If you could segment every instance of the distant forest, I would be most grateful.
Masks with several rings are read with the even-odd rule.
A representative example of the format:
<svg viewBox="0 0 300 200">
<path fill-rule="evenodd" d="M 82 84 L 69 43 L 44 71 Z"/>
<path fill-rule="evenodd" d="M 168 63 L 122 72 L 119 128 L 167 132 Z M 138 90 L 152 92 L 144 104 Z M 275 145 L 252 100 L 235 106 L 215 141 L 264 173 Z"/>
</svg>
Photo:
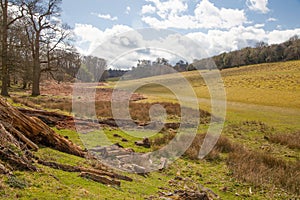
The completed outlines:
<svg viewBox="0 0 300 200">
<path fill-rule="evenodd" d="M 126 78 L 131 79 L 141 78 L 160 75 L 173 73 L 177 71 L 178 72 L 191 71 L 198 69 L 211 69 L 216 68 L 220 70 L 224 69 L 256 64 L 285 61 L 294 60 L 300 60 L 300 40 L 299 36 L 295 35 L 285 42 L 278 44 L 269 45 L 264 42 L 258 42 L 255 47 L 247 47 L 240 50 L 224 53 L 209 58 L 205 58 L 200 60 L 195 60 L 190 64 L 180 59 L 176 64 L 172 66 L 167 59 L 163 58 L 158 58 L 154 61 L 146 60 L 138 60 L 137 66 L 133 67 L 130 71 L 117 70 L 109 69 L 106 74 L 105 72 L 106 78 L 116 77 L 120 77 L 126 73 Z M 214 66 L 213 61 L 215 64 Z"/>
<path fill-rule="evenodd" d="M 225 53 L 205 59 L 195 61 L 192 65 L 196 67 L 202 69 L 206 69 L 208 59 L 213 59 L 218 69 L 222 70 L 223 69 L 237 67 L 254 64 L 259 64 L 264 63 L 285 61 L 294 60 L 300 60 L 300 41 L 299 36 L 295 35 L 285 42 L 280 44 L 269 45 L 265 42 L 261 42 L 257 43 L 255 47 L 251 48 L 252 47 L 247 47 L 236 51 Z"/>
</svg>

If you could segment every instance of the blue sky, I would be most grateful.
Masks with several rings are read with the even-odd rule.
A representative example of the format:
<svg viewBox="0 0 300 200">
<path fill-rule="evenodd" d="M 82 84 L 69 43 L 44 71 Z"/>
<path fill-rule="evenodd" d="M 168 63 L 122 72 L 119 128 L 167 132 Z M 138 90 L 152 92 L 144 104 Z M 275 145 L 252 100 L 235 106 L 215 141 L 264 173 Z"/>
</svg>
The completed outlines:
<svg viewBox="0 0 300 200">
<path fill-rule="evenodd" d="M 62 7 L 63 11 L 62 15 L 63 21 L 72 26 L 76 35 L 76 45 L 80 53 L 89 54 L 108 38 L 113 35 L 140 28 L 165 28 L 177 32 L 198 42 L 204 46 L 208 55 L 214 55 L 226 51 L 230 51 L 253 45 L 259 41 L 264 41 L 270 44 L 283 42 L 296 34 L 300 35 L 300 0 L 190 0 L 83 0 L 63 0 Z"/>
</svg>

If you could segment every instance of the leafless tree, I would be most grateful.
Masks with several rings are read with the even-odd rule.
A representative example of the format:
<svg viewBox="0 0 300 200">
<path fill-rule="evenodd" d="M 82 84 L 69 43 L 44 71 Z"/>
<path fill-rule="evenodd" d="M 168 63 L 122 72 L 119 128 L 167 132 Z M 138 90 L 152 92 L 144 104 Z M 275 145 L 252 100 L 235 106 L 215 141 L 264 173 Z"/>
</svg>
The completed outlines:
<svg viewBox="0 0 300 200">
<path fill-rule="evenodd" d="M 15 23 L 15 22 L 23 17 L 23 16 L 22 12 L 17 12 L 17 14 L 12 14 L 12 11 L 9 10 L 9 8 L 16 4 L 17 5 L 19 5 L 18 8 L 22 9 L 22 6 L 20 6 L 21 2 L 19 1 L 12 1 L 8 2 L 8 0 L 2 0 L 0 1 L 1 9 L 1 51 L 2 49 L 1 56 L 2 76 L 2 80 L 1 95 L 5 96 L 9 96 L 8 89 L 8 76 L 9 78 L 8 69 L 8 31 L 11 25 Z"/>
</svg>

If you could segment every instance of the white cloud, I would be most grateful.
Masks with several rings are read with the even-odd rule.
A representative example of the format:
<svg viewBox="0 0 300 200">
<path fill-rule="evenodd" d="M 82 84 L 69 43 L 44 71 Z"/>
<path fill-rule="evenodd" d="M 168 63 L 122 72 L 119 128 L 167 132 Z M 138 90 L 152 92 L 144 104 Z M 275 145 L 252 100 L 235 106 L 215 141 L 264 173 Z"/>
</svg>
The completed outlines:
<svg viewBox="0 0 300 200">
<path fill-rule="evenodd" d="M 217 30 L 211 30 L 206 33 L 196 32 L 187 34 L 187 36 L 199 42 L 202 46 L 206 47 L 207 53 L 210 56 L 219 54 L 223 52 L 233 51 L 250 46 L 254 46 L 257 42 L 261 41 L 265 41 L 269 44 L 278 44 L 287 41 L 291 37 L 297 34 L 300 35 L 300 29 L 288 30 L 280 30 L 266 31 L 259 25 L 245 27 L 244 26 L 234 27 L 227 31 Z"/>
<path fill-rule="evenodd" d="M 150 14 L 155 13 L 156 9 L 154 6 L 150 5 L 144 5 L 142 8 L 142 9 L 141 13 L 144 14 Z"/>
<path fill-rule="evenodd" d="M 265 26 L 265 24 L 255 24 L 254 27 L 257 28 L 261 28 Z"/>
<path fill-rule="evenodd" d="M 116 25 L 114 26 L 110 29 L 106 29 L 103 31 L 91 25 L 85 24 L 75 24 L 74 32 L 77 38 L 76 45 L 76 46 L 80 53 L 87 55 L 93 52 L 97 47 L 103 43 L 109 38 L 115 35 L 126 32 L 131 30 L 133 29 L 129 27 L 124 25 Z"/>
<path fill-rule="evenodd" d="M 117 25 L 111 28 L 112 29 L 100 30 L 91 25 L 81 24 L 76 24 L 74 31 L 78 39 L 76 45 L 80 53 L 87 55 L 92 55 L 106 59 L 109 63 L 113 61 L 117 61 L 117 66 L 122 69 L 136 65 L 138 59 L 143 59 L 154 60 L 158 57 L 164 57 L 172 63 L 176 62 L 180 59 L 184 59 L 190 62 L 196 58 L 202 58 L 207 56 L 201 47 L 195 42 L 187 37 L 174 32 L 166 31 L 168 30 L 146 29 L 140 29 L 136 31 L 127 26 Z"/>
<path fill-rule="evenodd" d="M 268 0 L 247 0 L 246 3 L 250 10 L 257 11 L 264 13 L 265 13 L 269 12 L 269 8 L 267 7 L 268 5 Z"/>
<path fill-rule="evenodd" d="M 269 22 L 274 22 L 279 21 L 275 18 L 270 18 L 266 20 Z"/>
<path fill-rule="evenodd" d="M 175 33 L 165 35 L 164 31 L 153 33 L 146 28 L 146 32 L 133 31 L 130 27 L 122 25 L 115 25 L 110 29 L 100 30 L 92 25 L 80 24 L 76 24 L 74 31 L 78 39 L 76 45 L 80 53 L 87 55 L 92 54 L 111 61 L 117 57 L 122 55 L 119 61 L 121 67 L 127 66 L 130 67 L 136 64 L 137 59 L 146 59 L 153 60 L 157 57 L 164 57 L 174 62 L 180 56 L 190 62 L 195 58 L 201 58 L 216 55 L 225 52 L 237 50 L 249 46 L 253 46 L 260 41 L 264 41 L 270 44 L 277 44 L 286 41 L 291 37 L 295 35 L 300 35 L 300 29 L 288 30 L 281 30 L 265 31 L 261 25 L 255 25 L 246 27 L 242 26 L 234 27 L 228 30 L 210 30 L 206 33 L 198 32 L 190 33 L 185 36 Z M 137 53 L 131 49 L 149 49 L 147 53 L 139 51 Z M 146 41 L 145 36 L 150 38 Z"/>
<path fill-rule="evenodd" d="M 118 17 L 114 16 L 116 17 L 113 17 L 109 14 L 102 14 L 92 13 L 92 15 L 94 15 L 102 19 L 114 21 L 118 20 Z"/>
<path fill-rule="evenodd" d="M 197 7 L 194 12 L 195 12 L 195 17 L 200 27 L 203 26 L 203 28 L 230 28 L 236 26 L 242 25 L 243 23 L 247 21 L 245 14 L 243 10 L 222 8 L 220 9 L 216 7 L 212 3 L 207 0 L 202 0 L 197 6 Z"/>
<path fill-rule="evenodd" d="M 187 3 L 181 0 L 170 0 L 162 2 L 159 0 L 147 0 L 145 1 L 153 3 L 157 11 L 157 14 L 163 19 L 167 18 L 168 16 L 177 15 L 187 11 L 188 7 Z"/>
<path fill-rule="evenodd" d="M 188 29 L 207 28 L 205 29 L 216 28 L 224 28 L 228 29 L 233 27 L 242 25 L 248 21 L 243 10 L 234 9 L 218 8 L 212 3 L 208 0 L 203 0 L 198 4 L 194 10 L 194 15 L 184 14 L 188 9 L 188 5 L 182 1 L 176 0 L 169 0 L 165 2 L 160 2 L 160 0 L 147 0 L 148 2 L 152 2 L 155 7 L 156 13 L 160 18 L 149 15 L 146 15 L 151 12 L 145 12 L 146 8 L 142 9 L 143 14 L 142 19 L 144 22 L 152 27 L 159 28 L 169 28 Z M 154 10 L 152 7 L 152 12 Z"/>
<path fill-rule="evenodd" d="M 129 14 L 131 10 L 131 8 L 132 7 L 128 6 L 126 8 L 125 14 Z"/>
<path fill-rule="evenodd" d="M 268 33 L 267 38 L 268 36 L 268 43 L 270 44 L 281 43 L 286 41 L 290 38 L 295 35 L 300 35 L 300 28 L 296 28 L 298 29 L 288 30 L 274 30 Z"/>
<path fill-rule="evenodd" d="M 109 63 L 113 62 L 114 66 L 118 66 L 122 68 L 134 66 L 139 59 L 155 60 L 158 57 L 163 57 L 174 63 L 180 59 L 184 59 L 190 62 L 196 58 L 203 58 L 207 56 L 201 47 L 198 43 L 185 36 L 183 36 L 177 33 L 164 30 L 144 29 L 135 31 L 133 30 L 120 35 L 116 35 L 115 37 L 111 37 L 95 49 L 92 54 L 99 57 L 106 59 Z"/>
</svg>

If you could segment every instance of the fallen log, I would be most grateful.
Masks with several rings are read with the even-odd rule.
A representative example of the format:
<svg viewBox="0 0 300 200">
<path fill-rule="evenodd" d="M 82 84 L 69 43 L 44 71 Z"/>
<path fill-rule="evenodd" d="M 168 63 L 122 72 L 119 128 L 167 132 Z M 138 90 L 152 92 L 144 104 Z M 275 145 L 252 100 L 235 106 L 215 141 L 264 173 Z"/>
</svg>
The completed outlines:
<svg viewBox="0 0 300 200">
<path fill-rule="evenodd" d="M 82 172 L 86 172 L 96 174 L 98 175 L 109 176 L 109 177 L 121 180 L 123 180 L 131 182 L 133 181 L 133 179 L 127 176 L 125 176 L 123 175 L 110 172 L 95 170 L 96 169 L 91 169 L 79 167 L 79 168 L 81 171 Z"/>
<path fill-rule="evenodd" d="M 132 181 L 134 180 L 129 177 L 111 172 L 94 169 L 86 168 L 82 167 L 74 166 L 67 165 L 54 162 L 52 162 L 44 161 L 40 159 L 39 158 L 38 163 L 52 168 L 61 170 L 69 172 L 85 172 L 101 176 L 107 176 L 111 178 L 116 179 L 128 181 Z"/>
<path fill-rule="evenodd" d="M 121 184 L 120 181 L 115 180 L 102 176 L 87 172 L 83 172 L 79 174 L 81 175 L 80 176 L 85 178 L 90 179 L 97 182 L 108 185 L 112 185 L 120 187 Z"/>
<path fill-rule="evenodd" d="M 38 163 L 52 168 L 69 172 L 80 172 L 80 176 L 85 178 L 90 179 L 94 181 L 99 182 L 103 184 L 109 185 L 113 185 L 120 186 L 121 182 L 114 179 L 116 178 L 121 178 L 125 179 L 125 178 L 119 175 L 103 171 L 102 171 L 80 167 L 73 166 L 61 164 L 59 163 L 51 162 L 40 160 L 38 160 Z M 133 181 L 128 176 L 127 179 L 128 180 Z"/>
<path fill-rule="evenodd" d="M 44 123 L 39 119 L 34 117 L 30 117 L 22 113 L 18 110 L 10 105 L 2 98 L 0 98 L 0 119 L 3 125 L 7 130 L 14 129 L 26 137 L 22 138 L 24 140 L 28 139 L 34 143 L 39 145 L 43 145 L 60 151 L 78 156 L 84 157 L 86 153 L 84 152 L 82 148 L 74 144 L 70 141 L 56 133 Z M 29 146 L 35 146 L 31 143 L 28 143 Z M 17 132 L 14 134 L 18 134 Z"/>
<path fill-rule="evenodd" d="M 38 162 L 40 164 L 51 168 L 60 170 L 68 172 L 81 172 L 81 170 L 77 167 L 72 166 L 68 165 L 60 164 L 55 162 L 51 162 L 45 161 L 39 159 Z"/>
</svg>

